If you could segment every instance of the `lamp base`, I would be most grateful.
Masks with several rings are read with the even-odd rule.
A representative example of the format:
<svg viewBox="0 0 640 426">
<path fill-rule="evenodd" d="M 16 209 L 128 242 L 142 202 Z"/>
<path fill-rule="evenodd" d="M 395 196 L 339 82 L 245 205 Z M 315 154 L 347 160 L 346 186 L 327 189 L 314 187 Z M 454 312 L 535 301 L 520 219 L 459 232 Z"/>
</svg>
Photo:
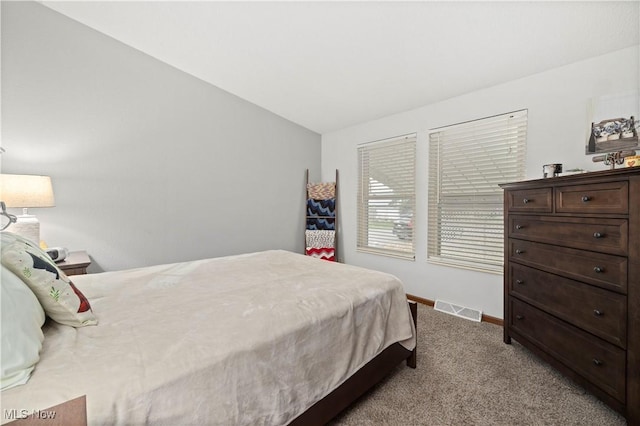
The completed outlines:
<svg viewBox="0 0 640 426">
<path fill-rule="evenodd" d="M 34 215 L 19 215 L 16 222 L 7 230 L 30 240 L 39 246 L 40 242 L 40 223 Z"/>
</svg>

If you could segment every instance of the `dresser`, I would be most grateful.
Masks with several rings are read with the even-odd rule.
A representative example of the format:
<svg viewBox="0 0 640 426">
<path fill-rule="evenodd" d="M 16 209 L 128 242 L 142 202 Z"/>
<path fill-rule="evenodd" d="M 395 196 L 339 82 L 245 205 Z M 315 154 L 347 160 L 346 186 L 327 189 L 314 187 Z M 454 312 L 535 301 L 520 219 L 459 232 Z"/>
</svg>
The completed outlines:
<svg viewBox="0 0 640 426">
<path fill-rule="evenodd" d="M 504 342 L 510 344 L 512 338 L 624 415 L 630 425 L 640 425 L 640 167 L 604 171 L 504 184 L 505 263 L 504 276 Z"/>
</svg>

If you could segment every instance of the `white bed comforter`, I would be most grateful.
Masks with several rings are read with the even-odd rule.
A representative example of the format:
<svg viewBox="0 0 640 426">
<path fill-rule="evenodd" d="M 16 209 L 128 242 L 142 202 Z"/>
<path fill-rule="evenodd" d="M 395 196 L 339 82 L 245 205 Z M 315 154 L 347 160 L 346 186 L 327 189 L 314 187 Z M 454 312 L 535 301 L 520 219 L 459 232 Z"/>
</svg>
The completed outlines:
<svg viewBox="0 0 640 426">
<path fill-rule="evenodd" d="M 40 360 L 28 384 L 2 392 L 2 409 L 43 409 L 81 395 L 86 395 L 89 425 L 113 424 L 220 425 L 273 425 L 286 424 L 334 389 L 358 369 L 391 344 L 399 341 L 410 350 L 415 346 L 415 334 L 402 284 L 392 275 L 277 250 L 242 255 L 73 277 L 74 283 L 89 299 L 100 324 L 78 329 L 50 322 L 45 327 L 45 340 Z"/>
</svg>

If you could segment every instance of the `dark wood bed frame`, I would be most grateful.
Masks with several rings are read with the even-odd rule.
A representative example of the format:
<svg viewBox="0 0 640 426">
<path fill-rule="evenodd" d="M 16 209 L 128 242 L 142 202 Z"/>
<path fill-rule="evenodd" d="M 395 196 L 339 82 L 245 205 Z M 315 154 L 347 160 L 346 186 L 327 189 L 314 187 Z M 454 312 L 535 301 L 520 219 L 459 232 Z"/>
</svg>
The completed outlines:
<svg viewBox="0 0 640 426">
<path fill-rule="evenodd" d="M 386 349 L 359 370 L 331 393 L 316 403 L 289 424 L 296 426 L 306 426 L 323 425 L 327 423 L 378 383 L 402 362 L 406 361 L 407 367 L 416 368 L 417 363 L 416 348 L 411 352 L 397 342 Z M 86 398 L 83 396 L 43 411 L 48 412 L 54 411 L 56 415 L 55 420 L 29 416 L 9 423 L 13 426 L 87 426 L 86 403 Z M 408 301 L 414 324 L 417 328 L 417 304 L 412 301 Z"/>
<path fill-rule="evenodd" d="M 416 348 L 411 352 L 397 342 L 386 349 L 359 370 L 331 393 L 316 403 L 289 424 L 295 426 L 307 426 L 324 425 L 336 416 L 384 378 L 402 362 L 406 361 L 407 367 L 416 368 L 417 363 Z M 417 328 L 417 304 L 412 301 L 408 301 L 414 324 Z"/>
</svg>

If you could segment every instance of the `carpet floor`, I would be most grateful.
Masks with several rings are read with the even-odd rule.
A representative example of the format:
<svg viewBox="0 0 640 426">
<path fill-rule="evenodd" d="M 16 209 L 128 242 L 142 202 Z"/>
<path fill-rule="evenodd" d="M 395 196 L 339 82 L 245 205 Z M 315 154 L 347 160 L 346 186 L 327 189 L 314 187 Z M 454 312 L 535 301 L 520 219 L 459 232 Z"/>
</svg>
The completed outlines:
<svg viewBox="0 0 640 426">
<path fill-rule="evenodd" d="M 418 366 L 415 370 L 401 365 L 378 385 L 332 421 L 332 425 L 560 425 L 599 425 L 626 425 L 625 419 L 607 406 L 540 360 L 515 341 L 511 345 L 503 344 L 502 327 L 488 323 L 478 323 L 439 312 L 418 303 Z"/>
</svg>

